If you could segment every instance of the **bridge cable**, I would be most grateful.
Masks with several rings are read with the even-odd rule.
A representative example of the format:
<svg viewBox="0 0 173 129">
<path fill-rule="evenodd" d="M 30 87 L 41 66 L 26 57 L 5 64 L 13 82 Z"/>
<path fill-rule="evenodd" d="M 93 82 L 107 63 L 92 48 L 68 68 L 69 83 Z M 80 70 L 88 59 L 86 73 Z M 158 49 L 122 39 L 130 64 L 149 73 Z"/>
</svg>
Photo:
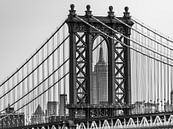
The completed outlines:
<svg viewBox="0 0 173 129">
<path fill-rule="evenodd" d="M 167 58 L 173 61 L 173 59 L 162 54 L 158 53 L 158 52 L 146 47 L 142 45 L 136 41 L 133 40 L 121 33 L 113 29 L 107 25 L 96 18 L 92 16 L 92 18 L 99 22 L 100 23 L 114 32 L 117 33 L 127 39 L 128 39 L 134 43 L 140 46 L 141 47 L 142 47 L 148 50 L 161 56 L 165 58 Z"/>
<path fill-rule="evenodd" d="M 36 54 L 44 47 L 55 34 L 65 25 L 66 21 L 66 19 L 57 30 L 50 36 L 47 40 L 35 53 L 27 60 L 26 61 L 23 65 L 18 68 L 13 74 L 0 84 L 0 88 L 1 87 L 12 77 L 21 69 L 23 68 L 21 67 L 24 67 Z"/>
<path fill-rule="evenodd" d="M 69 60 L 69 58 L 66 60 L 65 61 L 62 65 L 61 63 L 61 66 L 60 66 L 52 73 L 46 78 L 35 87 L 31 89 L 33 90 L 28 91 L 27 94 L 26 94 L 14 102 L 10 105 L 8 106 L 12 106 L 24 98 L 38 87 L 43 83 L 51 76 L 61 67 L 65 65 L 64 64 Z M 105 40 L 103 40 L 98 44 L 97 45 L 94 49 L 91 50 L 93 51 Z M 0 111 L 1 112 L 2 112 L 6 109 L 4 109 Z M 60 46 L 62 43 L 59 45 Z M 57 48 L 54 50 L 55 51 Z M 67 37 L 68 37 L 68 36 L 67 35 Z M 63 42 L 64 44 L 64 41 Z M 50 55 L 49 54 L 49 56 L 50 56 Z M 47 58 L 46 57 L 46 59 L 47 59 Z"/>
<path fill-rule="evenodd" d="M 14 102 L 10 105 L 8 106 L 12 106 L 18 102 L 31 93 L 33 92 L 31 91 L 33 91 L 37 88 L 48 79 L 56 72 L 63 66 L 65 66 L 63 65 L 69 61 L 69 58 L 64 61 L 66 62 L 64 62 L 54 71 L 48 76 L 38 84 L 37 85 L 37 86 L 32 89 L 27 93 L 23 96 Z M 0 111 L 0 113 L 6 110 L 4 109 Z"/>
<path fill-rule="evenodd" d="M 143 28 L 147 29 L 153 33 L 168 41 L 172 43 L 173 43 L 173 41 L 170 37 L 160 33 L 161 32 L 155 32 L 158 30 L 153 30 L 153 28 L 149 27 L 149 26 L 144 24 L 144 23 L 133 17 L 131 20 L 136 23 L 143 27 Z M 133 20 L 133 18 L 134 18 L 134 19 Z M 164 35 L 164 36 L 163 37 L 163 35 Z"/>
<path fill-rule="evenodd" d="M 161 82 L 161 89 L 160 90 L 161 94 L 161 98 L 164 98 L 164 102 L 166 100 L 165 97 L 165 89 L 162 88 L 164 86 L 162 84 L 165 84 L 165 81 L 162 82 L 162 79 L 159 81 L 161 81 L 160 84 Z M 157 52 L 154 52 L 154 57 L 155 55 L 155 54 L 159 54 L 161 59 L 160 58 L 161 62 L 163 60 L 162 57 L 164 57 L 167 59 L 167 63 L 169 58 L 170 60 L 170 58 L 167 57 L 162 55 L 161 57 L 161 54 Z M 162 62 L 161 64 L 161 78 L 163 78 L 165 79 L 166 78 L 162 76 L 162 74 L 163 72 L 165 76 L 165 72 L 162 70 L 166 67 L 162 66 Z M 92 16 L 92 17 L 103 25 L 104 25 L 109 28 L 115 32 L 113 29 L 103 23 L 99 20 L 95 18 Z M 134 41 L 129 38 L 129 37 L 122 35 L 124 34 L 119 34 L 122 36 L 129 39 L 130 40 L 134 42 Z M 151 51 L 152 50 L 148 48 L 141 45 L 140 46 Z M 161 108 L 163 109 L 163 105 L 161 105 L 162 107 Z M 160 40 L 162 43 L 162 38 Z M 152 79 L 152 74 L 150 74 L 151 76 Z M 152 95 L 152 91 L 151 89 L 151 93 Z M 137 43 L 139 45 L 136 41 L 135 43 Z M 151 83 L 153 82 L 151 81 L 150 81 Z M 163 94 L 162 92 L 163 89 Z M 153 50 L 152 51 L 153 53 Z"/>
<path fill-rule="evenodd" d="M 46 92 L 48 91 L 55 85 L 63 79 L 70 73 L 68 72 L 64 75 L 57 81 L 52 85 L 49 87 L 44 91 L 40 94 L 31 100 L 27 103 L 25 104 L 21 107 L 11 113 L 10 113 L 5 116 L 1 118 L 0 117 L 0 121 L 7 117 L 11 115 L 13 115 L 13 114 L 21 109 L 22 109 L 29 104 L 38 98 Z"/>
<path fill-rule="evenodd" d="M 168 92 L 167 93 L 169 93 L 169 88 L 171 88 L 169 87 L 169 72 L 167 72 L 167 75 L 165 71 L 167 69 L 169 71 L 169 66 L 167 65 L 167 68 L 166 68 L 166 66 L 163 66 L 163 69 L 165 69 L 165 70 L 163 70 L 163 73 L 164 73 L 164 77 L 161 77 L 164 78 L 164 83 L 163 84 L 166 85 L 166 74 L 168 79 L 167 79 L 167 83 L 168 83 L 167 90 Z M 160 35 L 160 34 L 158 34 L 149 29 L 151 32 L 154 33 L 155 35 L 154 35 L 154 40 L 156 40 L 156 34 L 160 36 L 160 38 L 166 39 L 167 42 L 167 46 L 168 46 L 168 41 L 170 41 L 170 40 Z M 168 96 L 166 96 L 166 90 L 164 89 L 164 101 L 166 103 L 166 98 L 169 98 L 169 95 Z M 131 28 L 132 27 L 123 22 L 124 22 L 116 18 L 119 21 L 127 26 Z M 170 55 L 168 54 L 168 48 L 166 53 L 167 57 Z M 167 58 L 167 63 L 169 63 L 168 58 Z M 141 27 L 144 28 L 145 27 L 145 28 L 147 28 L 148 31 L 148 28 L 144 26 L 144 27 Z M 154 64 L 156 64 L 154 59 Z M 165 49 L 165 45 L 161 45 L 164 46 Z M 161 69 L 161 73 L 162 73 L 162 69 Z M 135 29 L 132 28 L 134 30 L 136 31 Z M 171 41 L 171 44 L 173 41 Z M 162 67 L 162 64 L 161 64 L 161 67 Z M 162 80 L 160 80 L 161 82 Z M 163 88 L 160 88 L 163 89 Z M 155 56 L 155 54 L 154 55 Z M 156 99 L 156 97 L 155 98 Z M 142 33 L 143 34 L 143 33 Z M 162 41 L 161 42 L 162 42 Z M 167 47 L 166 47 L 167 48 Z M 170 50 L 170 49 L 169 49 Z M 154 68 L 155 69 L 155 68 Z M 154 72 L 155 73 L 155 72 Z M 154 77 L 155 77 L 155 76 Z M 155 81 L 156 82 L 156 81 Z M 162 85 L 161 85 L 162 86 Z M 162 91 L 162 90 L 161 91 Z"/>
<path fill-rule="evenodd" d="M 69 37 L 69 34 L 62 42 L 62 43 L 57 46 L 54 51 L 53 51 L 40 63 L 37 67 L 33 69 L 32 70 L 31 72 L 20 81 L 18 79 L 18 83 L 11 89 L 1 96 L 0 95 L 0 99 L 1 99 L 5 96 L 10 92 L 13 90 L 27 78 L 35 71 L 43 64 L 44 64 L 45 61 L 48 60 L 49 57 L 62 45 Z M 33 68 L 33 66 L 31 67 Z"/>
<path fill-rule="evenodd" d="M 75 17 L 77 18 L 92 28 L 96 30 L 106 36 L 116 41 L 129 48 L 143 55 L 155 60 L 164 64 L 166 64 L 172 67 L 173 67 L 173 65 L 165 62 L 153 57 L 146 54 L 136 49 L 131 47 L 132 46 L 129 46 L 122 42 L 118 40 L 113 37 L 112 37 L 104 32 L 100 30 L 97 28 L 96 28 L 86 21 L 81 18 L 77 16 Z"/>
<path fill-rule="evenodd" d="M 121 42 L 116 39 L 105 33 L 93 26 L 92 25 L 81 18 L 77 16 L 77 18 L 92 28 L 103 34 L 112 39 L 117 40 L 115 41 L 119 42 L 125 46 L 143 55 L 155 60 L 164 64 L 168 65 L 172 67 L 173 65 L 169 63 L 167 63 L 163 61 L 162 62 L 162 58 L 161 60 L 146 54 L 136 49 L 132 48 L 132 47 L 127 45 L 122 42 Z M 167 58 L 168 58 L 168 57 L 167 56 Z"/>
<path fill-rule="evenodd" d="M 168 49 L 173 51 L 173 48 L 168 47 L 168 46 L 163 44 L 152 38 L 150 37 L 152 36 L 148 36 L 141 32 L 136 29 L 134 29 L 134 28 L 130 26 L 126 23 L 121 20 L 120 20 L 116 17 L 113 18 L 115 19 L 126 26 L 138 33 L 144 36 L 145 37 L 146 37 L 151 40 L 160 45 L 166 48 L 168 48 Z M 159 36 L 164 38 L 164 37 L 159 35 Z M 167 37 L 166 40 L 168 40 Z M 173 41 L 170 42 L 173 43 Z"/>
</svg>

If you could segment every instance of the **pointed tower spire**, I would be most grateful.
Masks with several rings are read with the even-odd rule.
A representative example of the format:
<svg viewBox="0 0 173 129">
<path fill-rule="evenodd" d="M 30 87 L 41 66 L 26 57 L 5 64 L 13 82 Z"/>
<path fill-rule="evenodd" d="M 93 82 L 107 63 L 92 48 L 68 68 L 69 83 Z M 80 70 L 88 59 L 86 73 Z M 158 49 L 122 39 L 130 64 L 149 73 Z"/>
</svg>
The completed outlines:
<svg viewBox="0 0 173 129">
<path fill-rule="evenodd" d="M 105 63 L 105 61 L 103 55 L 103 48 L 101 43 L 100 48 L 99 55 L 99 59 L 98 63 L 106 64 Z"/>
</svg>

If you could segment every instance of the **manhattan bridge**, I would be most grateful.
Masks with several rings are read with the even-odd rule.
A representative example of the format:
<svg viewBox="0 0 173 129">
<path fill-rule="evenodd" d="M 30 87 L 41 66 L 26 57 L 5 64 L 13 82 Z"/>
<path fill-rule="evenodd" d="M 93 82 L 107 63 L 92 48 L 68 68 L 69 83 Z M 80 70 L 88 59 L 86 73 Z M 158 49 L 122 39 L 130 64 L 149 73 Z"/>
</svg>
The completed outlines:
<svg viewBox="0 0 173 129">
<path fill-rule="evenodd" d="M 151 28 L 135 18 L 131 17 L 129 12 L 129 8 L 125 6 L 123 15 L 120 17 L 115 16 L 112 5 L 109 7 L 107 16 L 94 16 L 89 4 L 86 6 L 86 10 L 83 16 L 77 14 L 73 3 L 70 8 L 68 17 L 64 21 L 40 48 L 39 48 L 12 74 L 0 84 L 0 128 L 4 129 L 8 128 L 19 129 L 66 129 L 70 128 L 75 129 L 110 129 L 128 128 L 132 129 L 137 128 L 164 128 L 169 129 L 173 128 L 173 40 Z"/>
</svg>

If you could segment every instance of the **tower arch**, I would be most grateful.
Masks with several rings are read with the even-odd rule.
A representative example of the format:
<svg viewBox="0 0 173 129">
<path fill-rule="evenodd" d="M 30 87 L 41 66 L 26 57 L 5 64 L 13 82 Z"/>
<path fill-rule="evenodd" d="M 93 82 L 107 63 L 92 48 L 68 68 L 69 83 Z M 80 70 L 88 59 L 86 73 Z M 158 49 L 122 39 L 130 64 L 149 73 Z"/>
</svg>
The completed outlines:
<svg viewBox="0 0 173 129">
<path fill-rule="evenodd" d="M 107 43 L 103 37 L 101 36 L 97 36 L 94 41 L 93 43 L 92 59 L 92 67 L 91 78 L 90 95 L 91 104 L 104 104 L 108 103 L 108 65 L 107 58 L 108 60 L 107 47 Z"/>
</svg>

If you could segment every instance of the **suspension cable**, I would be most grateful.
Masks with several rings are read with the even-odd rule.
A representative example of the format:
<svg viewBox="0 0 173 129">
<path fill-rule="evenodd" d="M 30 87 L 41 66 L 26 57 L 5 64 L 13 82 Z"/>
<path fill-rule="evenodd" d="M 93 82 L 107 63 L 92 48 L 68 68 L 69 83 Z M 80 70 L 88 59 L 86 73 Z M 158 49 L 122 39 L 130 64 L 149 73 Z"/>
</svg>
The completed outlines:
<svg viewBox="0 0 173 129">
<path fill-rule="evenodd" d="M 120 20 L 116 17 L 113 18 L 115 19 L 126 26 L 138 33 L 144 36 L 145 37 L 147 37 L 149 39 L 162 46 L 173 51 L 173 49 L 165 45 L 150 37 L 143 33 L 142 33 L 136 29 L 130 26 L 126 23 L 121 20 Z M 158 35 L 163 38 L 165 37 Z M 173 41 L 170 42 L 173 43 Z M 148 30 L 149 30 L 149 29 L 148 28 Z M 167 40 L 167 39 L 166 38 L 166 40 Z"/>
<path fill-rule="evenodd" d="M 48 91 L 55 85 L 63 79 L 70 73 L 68 72 L 64 75 L 58 80 L 44 91 L 40 94 L 38 95 L 30 101 L 29 102 L 25 104 L 21 107 L 11 113 L 10 113 L 5 116 L 1 118 L 0 117 L 0 121 L 9 116 L 14 114 L 16 112 L 23 108 L 38 98 L 46 92 Z"/>
<path fill-rule="evenodd" d="M 67 59 L 54 71 L 42 81 L 35 87 L 32 89 L 27 93 L 23 96 L 14 102 L 10 105 L 8 106 L 12 106 L 21 100 L 33 91 L 37 88 L 48 79 L 57 71 L 63 66 L 66 64 L 69 59 L 70 58 Z M 4 109 L 0 111 L 0 113 L 4 111 L 6 109 Z"/>
<path fill-rule="evenodd" d="M 108 26 L 107 25 L 96 18 L 92 16 L 93 20 L 94 19 L 106 27 L 110 29 L 116 33 L 120 34 L 122 36 L 127 39 L 128 39 L 134 43 L 140 46 L 141 47 L 142 47 L 154 53 L 158 54 L 158 55 L 163 57 L 167 59 L 169 59 L 173 61 L 173 59 L 164 55 L 157 52 L 149 48 L 144 46 L 137 42 L 133 40 L 121 33 L 115 30 Z"/>
<path fill-rule="evenodd" d="M 168 63 L 166 63 L 163 61 L 148 55 L 136 49 L 131 47 L 132 46 L 129 46 L 124 43 L 120 41 L 115 38 L 114 38 L 107 34 L 97 28 L 96 28 L 89 23 L 84 20 L 81 18 L 77 16 L 75 17 L 80 20 L 81 20 L 81 21 L 89 26 L 94 29 L 106 36 L 114 40 L 127 47 L 143 55 L 155 60 L 164 64 L 166 64 L 172 67 L 173 67 L 173 65 Z"/>
<path fill-rule="evenodd" d="M 168 37 L 167 39 L 165 34 L 165 36 L 163 36 L 164 34 L 159 33 L 161 32 L 155 32 L 158 30 L 153 31 L 151 27 L 148 26 L 149 27 L 145 27 L 148 25 L 143 24 L 145 23 L 140 23 L 139 19 L 138 22 L 136 18 L 134 19 L 132 18 L 131 20 L 136 23 L 145 28 L 146 29 L 147 29 L 153 33 L 168 41 L 172 43 L 173 43 L 173 40 L 169 38 L 171 37 L 167 36 Z"/>
<path fill-rule="evenodd" d="M 99 42 L 101 43 L 99 43 L 94 47 L 92 51 L 94 51 L 98 46 L 102 44 L 103 41 L 106 41 L 104 39 Z"/>
<path fill-rule="evenodd" d="M 1 87 L 12 77 L 20 70 L 34 57 L 41 49 L 45 46 L 56 33 L 63 27 L 66 22 L 66 19 L 57 30 L 47 39 L 45 43 L 43 43 L 41 47 L 27 60 L 26 61 L 23 65 L 18 68 L 15 72 L 4 81 L 0 84 L 0 88 Z"/>
<path fill-rule="evenodd" d="M 36 70 L 48 59 L 51 55 L 53 55 L 54 52 L 60 47 L 61 47 L 62 44 L 68 39 L 69 35 L 62 41 L 62 43 L 57 46 L 44 60 L 38 65 L 37 66 L 37 67 L 32 70 L 29 74 L 26 75 L 28 76 L 26 76 L 13 87 L 4 94 L 1 96 L 0 95 L 0 99 L 1 99 L 5 96 L 10 92 L 13 90 L 21 83 L 27 78 Z"/>
<path fill-rule="evenodd" d="M 10 105 L 8 106 L 12 106 L 24 98 L 38 87 L 43 83 L 49 78 L 58 70 L 63 66 L 65 65 L 68 60 L 69 62 L 69 58 L 67 59 L 62 63 L 64 64 L 62 64 L 53 72 L 42 81 L 35 87 L 32 88 L 34 89 L 32 89 L 27 93 L 17 100 Z M 64 43 L 66 39 L 62 42 L 62 43 L 57 46 L 57 48 L 45 59 L 47 60 L 49 56 L 55 52 L 55 50 L 57 50 L 62 44 L 63 43 Z M 97 47 L 98 49 L 99 45 L 105 40 L 102 40 L 97 46 L 92 49 L 93 52 Z M 16 87 L 20 84 L 18 83 L 18 84 L 14 86 Z M 2 112 L 6 109 L 4 109 L 0 111 L 1 112 Z M 45 61 L 44 59 L 42 63 L 46 62 Z M 6 95 L 2 96 L 1 97 L 0 99 L 5 96 Z M 65 37 L 67 38 L 70 36 Z M 12 88 L 11 90 L 13 90 Z M 10 92 L 9 90 L 8 92 Z M 8 94 L 7 92 L 6 94 Z"/>
</svg>

